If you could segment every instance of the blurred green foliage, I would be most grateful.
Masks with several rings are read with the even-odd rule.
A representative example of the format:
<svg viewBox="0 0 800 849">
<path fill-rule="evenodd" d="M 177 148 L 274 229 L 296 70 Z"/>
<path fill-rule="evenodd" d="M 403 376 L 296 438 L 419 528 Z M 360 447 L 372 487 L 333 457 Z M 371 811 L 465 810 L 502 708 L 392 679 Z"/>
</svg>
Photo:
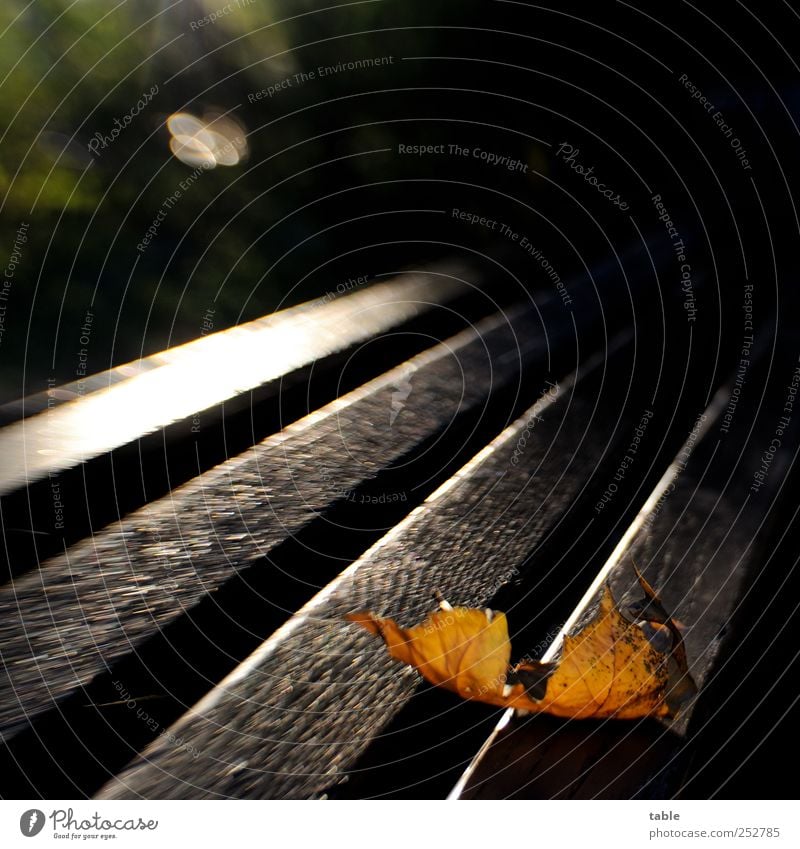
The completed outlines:
<svg viewBox="0 0 800 849">
<path fill-rule="evenodd" d="M 357 218 L 367 201 L 350 190 L 366 181 L 391 181 L 412 164 L 398 161 L 391 172 L 367 152 L 394 144 L 393 101 L 370 95 L 390 87 L 413 84 L 421 72 L 414 62 L 331 74 L 304 85 L 292 84 L 275 96 L 253 99 L 252 94 L 320 65 L 398 54 L 410 44 L 421 53 L 435 52 L 438 36 L 432 24 L 454 9 L 446 3 L 358 2 L 327 9 L 310 0 L 178 0 L 140 0 L 116 3 L 105 0 L 7 0 L 0 8 L 0 88 L 2 92 L 0 178 L 3 254 L 10 256 L 19 222 L 29 222 L 28 238 L 8 296 L 5 332 L 0 343 L 0 395 L 5 399 L 40 389 L 46 379 L 74 380 L 76 343 L 87 309 L 96 315 L 89 364 L 92 373 L 199 335 L 206 310 L 214 304 L 216 329 L 328 291 L 332 281 L 314 270 L 346 245 L 324 195 L 339 192 L 339 218 Z M 168 211 L 146 251 L 136 249 L 165 202 L 193 171 L 170 154 L 165 119 L 179 109 L 202 115 L 206 110 L 230 111 L 246 130 L 250 149 L 248 161 L 203 173 Z M 158 92 L 141 109 L 137 104 L 156 86 Z M 469 1 L 458 8 L 462 19 L 475 4 Z M 409 35 L 405 23 L 424 24 Z"/>
</svg>

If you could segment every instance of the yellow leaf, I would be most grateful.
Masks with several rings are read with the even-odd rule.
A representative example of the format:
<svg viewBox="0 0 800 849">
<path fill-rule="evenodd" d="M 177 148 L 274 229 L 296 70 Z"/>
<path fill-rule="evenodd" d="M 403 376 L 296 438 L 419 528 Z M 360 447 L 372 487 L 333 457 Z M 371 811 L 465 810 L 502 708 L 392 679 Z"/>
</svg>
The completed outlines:
<svg viewBox="0 0 800 849">
<path fill-rule="evenodd" d="M 557 716 L 580 718 L 594 717 L 636 718 L 649 715 L 666 716 L 670 712 L 664 699 L 669 678 L 667 654 L 662 654 L 652 647 L 641 628 L 623 618 L 616 608 L 607 586 L 603 592 L 596 618 L 576 635 L 565 637 L 560 661 L 552 666 L 543 698 L 536 699 L 529 696 L 524 685 L 525 674 L 533 672 L 539 675 L 550 665 L 538 664 L 522 665 L 516 672 L 523 682 L 515 685 L 509 697 L 513 702 L 513 706 L 535 712 L 547 712 Z"/>
<path fill-rule="evenodd" d="M 382 637 L 392 657 L 417 669 L 430 683 L 452 690 L 465 698 L 489 701 L 486 697 L 502 693 L 509 664 L 511 650 L 505 614 L 478 609 L 457 607 L 432 613 L 421 625 L 407 629 L 402 628 L 392 619 L 378 618 L 369 613 L 354 613 L 346 617 L 372 632 Z"/>
<path fill-rule="evenodd" d="M 353 613 L 347 617 L 383 639 L 392 657 L 416 668 L 429 683 L 452 690 L 463 697 L 500 706 L 575 718 L 631 718 L 672 715 L 686 698 L 696 690 L 687 670 L 685 653 L 678 627 L 666 614 L 651 587 L 639 576 L 647 601 L 644 609 L 651 617 L 650 628 L 666 629 L 673 642 L 671 651 L 664 653 L 653 647 L 641 627 L 621 615 L 607 586 L 603 590 L 596 616 L 577 634 L 565 637 L 561 657 L 556 663 L 522 663 L 513 669 L 508 668 L 511 651 L 505 614 L 480 609 L 456 608 L 434 612 L 422 624 L 404 630 L 393 619 L 379 618 L 369 613 Z"/>
</svg>

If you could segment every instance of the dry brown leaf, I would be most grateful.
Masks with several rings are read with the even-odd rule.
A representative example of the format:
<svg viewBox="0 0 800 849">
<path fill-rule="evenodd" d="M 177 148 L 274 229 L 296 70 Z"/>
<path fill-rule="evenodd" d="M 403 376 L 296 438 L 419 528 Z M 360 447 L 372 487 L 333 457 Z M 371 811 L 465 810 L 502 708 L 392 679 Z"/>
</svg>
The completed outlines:
<svg viewBox="0 0 800 849">
<path fill-rule="evenodd" d="M 376 617 L 369 613 L 350 614 L 347 618 L 383 638 L 390 655 L 397 660 L 415 667 L 429 683 L 449 689 L 468 699 L 491 700 L 485 696 L 502 695 L 509 664 L 511 650 L 505 614 L 497 613 L 489 616 L 485 610 L 458 607 L 433 613 L 420 625 L 407 629 L 401 628 L 394 620 Z"/>
<path fill-rule="evenodd" d="M 547 712 L 558 716 L 579 718 L 615 716 L 619 718 L 633 718 L 650 715 L 666 716 L 670 712 L 664 698 L 668 682 L 668 655 L 658 652 L 650 643 L 641 628 L 623 618 L 617 609 L 607 586 L 603 591 L 597 617 L 575 636 L 565 636 L 561 659 L 557 664 L 529 664 L 519 667 L 517 674 L 522 681 L 515 685 L 510 696 L 514 706 L 533 712 Z M 524 679 L 532 673 L 539 678 L 548 672 L 546 691 L 541 700 L 534 699 L 527 692 Z"/>
<path fill-rule="evenodd" d="M 434 612 L 422 624 L 405 630 L 392 619 L 379 618 L 369 613 L 353 613 L 347 617 L 383 639 L 392 657 L 417 669 L 432 684 L 450 689 L 463 697 L 500 706 L 575 718 L 633 718 L 672 715 L 696 691 L 687 670 L 685 651 L 678 626 L 666 614 L 654 591 L 637 572 L 646 597 L 641 616 L 653 628 L 669 629 L 673 648 L 665 653 L 655 649 L 639 625 L 629 621 L 619 611 L 608 586 L 604 588 L 596 615 L 580 632 L 564 638 L 561 656 L 557 663 L 524 663 L 508 669 L 511 650 L 505 614 L 480 609 L 456 608 Z"/>
</svg>

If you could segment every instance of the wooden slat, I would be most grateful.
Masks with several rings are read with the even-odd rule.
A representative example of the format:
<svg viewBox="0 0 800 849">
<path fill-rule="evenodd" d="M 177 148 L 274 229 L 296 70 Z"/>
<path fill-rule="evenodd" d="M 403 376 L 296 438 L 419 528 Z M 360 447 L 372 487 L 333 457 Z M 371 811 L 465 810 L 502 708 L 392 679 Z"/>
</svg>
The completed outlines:
<svg viewBox="0 0 800 849">
<path fill-rule="evenodd" d="M 523 367 L 546 373 L 550 355 L 572 341 L 575 326 L 552 319 L 560 304 L 552 299 L 542 304 L 543 315 L 531 307 L 519 307 L 489 318 L 336 401 L 128 517 L 0 589 L 0 732 L 9 738 L 29 720 L 106 669 L 111 662 L 179 616 L 232 575 L 262 557 L 319 515 L 326 507 L 471 410 L 480 409 L 498 388 L 519 384 Z M 394 400 L 399 387 L 410 390 L 400 405 Z"/>
<path fill-rule="evenodd" d="M 718 425 L 731 397 L 731 385 L 720 391 L 667 473 L 663 477 L 543 658 L 547 661 L 557 657 L 563 634 L 579 629 L 593 614 L 601 586 L 608 580 L 615 597 L 623 607 L 642 598 L 630 565 L 635 562 L 659 593 L 666 608 L 682 623 L 690 670 L 701 694 L 710 679 L 749 573 L 760 561 L 755 536 L 771 505 L 771 497 L 781 486 L 783 463 L 778 460 L 765 490 L 754 500 L 751 489 L 756 458 L 769 444 L 777 422 L 774 415 L 764 415 L 756 428 L 754 421 L 762 407 L 761 384 L 756 378 L 751 388 L 758 397 L 739 407 L 734 428 L 722 432 Z M 691 701 L 672 721 L 601 722 L 569 721 L 546 716 L 518 717 L 508 710 L 451 793 L 453 799 L 504 798 L 668 798 L 679 788 L 691 742 L 688 736 L 696 700 Z M 764 409 L 773 412 L 783 404 L 780 386 Z"/>
<path fill-rule="evenodd" d="M 531 549 L 560 521 L 613 440 L 628 387 L 618 377 L 627 371 L 617 356 L 602 365 L 582 368 L 577 386 L 571 378 L 561 383 L 558 398 L 546 398 L 509 428 L 298 613 L 101 793 L 101 797 L 307 797 L 330 787 L 412 694 L 419 680 L 411 670 L 399 668 L 373 640 L 344 621 L 345 612 L 366 608 L 398 618 L 405 624 L 420 619 L 430 608 L 434 588 L 462 604 L 481 605 L 511 578 Z M 534 432 L 514 464 L 520 438 L 532 420 Z M 616 379 L 607 383 L 605 367 L 615 371 Z"/>
<path fill-rule="evenodd" d="M 0 496 L 75 466 L 262 385 L 377 334 L 470 290 L 469 285 L 458 278 L 460 268 L 443 268 L 439 271 L 413 272 L 321 304 L 309 302 L 221 332 L 215 333 L 150 357 L 140 367 L 133 363 L 106 373 L 107 384 L 92 382 L 86 395 L 64 402 L 76 385 L 53 390 L 50 407 L 40 398 L 30 402 L 40 413 L 8 425 L 0 430 Z"/>
</svg>

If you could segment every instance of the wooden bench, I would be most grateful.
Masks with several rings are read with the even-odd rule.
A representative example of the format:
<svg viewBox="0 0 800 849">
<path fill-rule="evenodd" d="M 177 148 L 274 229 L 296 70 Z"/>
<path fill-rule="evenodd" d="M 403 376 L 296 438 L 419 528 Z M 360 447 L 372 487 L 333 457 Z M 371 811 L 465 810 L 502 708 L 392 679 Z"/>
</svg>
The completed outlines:
<svg viewBox="0 0 800 849">
<path fill-rule="evenodd" d="M 598 723 L 505 717 L 492 733 L 498 712 L 431 689 L 343 618 L 354 609 L 370 609 L 412 625 L 431 609 L 435 590 L 457 604 L 507 609 L 515 651 L 554 655 L 560 634 L 588 615 L 603 579 L 621 599 L 630 590 L 633 558 L 683 623 L 693 672 L 702 690 L 720 662 L 726 631 L 759 561 L 757 538 L 774 499 L 781 497 L 783 454 L 757 497 L 748 494 L 757 459 L 776 424 L 747 392 L 725 434 L 719 426 L 732 394 L 728 366 L 669 309 L 663 337 L 642 338 L 631 324 L 631 306 L 643 302 L 661 261 L 638 244 L 623 263 L 611 263 L 568 283 L 573 309 L 546 288 L 531 295 L 463 262 L 404 274 L 329 302 L 304 305 L 169 351 L 4 408 L 0 440 L 0 508 L 11 539 L 0 600 L 0 796 L 305 798 L 386 795 L 474 796 L 669 796 L 681 783 L 694 709 L 672 722 Z M 59 534 L 53 527 L 54 483 L 72 523 Z M 768 391 L 777 399 L 789 378 L 762 366 Z M 635 460 L 620 477 L 619 465 L 638 432 Z"/>
</svg>

